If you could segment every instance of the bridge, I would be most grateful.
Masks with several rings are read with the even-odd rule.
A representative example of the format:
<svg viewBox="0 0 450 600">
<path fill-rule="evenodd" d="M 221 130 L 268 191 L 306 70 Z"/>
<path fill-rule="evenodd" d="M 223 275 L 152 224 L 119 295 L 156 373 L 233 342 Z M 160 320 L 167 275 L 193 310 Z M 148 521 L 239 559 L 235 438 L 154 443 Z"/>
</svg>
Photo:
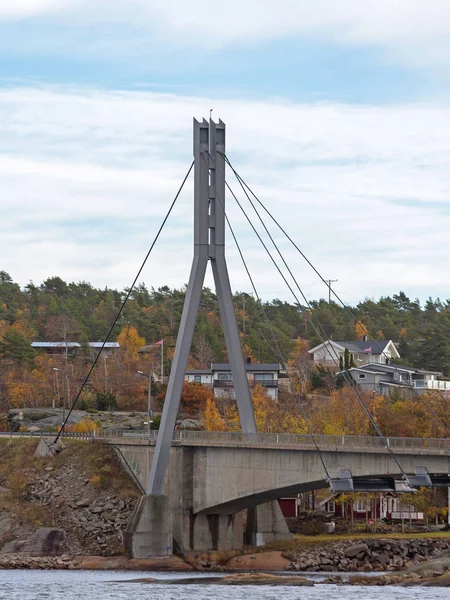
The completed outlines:
<svg viewBox="0 0 450 600">
<path fill-rule="evenodd" d="M 192 265 L 157 437 L 127 436 L 124 432 L 108 435 L 106 441 L 114 446 L 124 464 L 135 478 L 143 493 L 126 533 L 126 546 L 134 557 L 169 554 L 173 551 L 173 542 L 181 551 L 220 550 L 242 547 L 243 543 L 257 544 L 288 537 L 289 533 L 276 499 L 285 495 L 328 486 L 335 491 L 412 491 L 415 487 L 447 485 L 450 468 L 449 440 L 386 439 L 354 380 L 342 376 L 370 422 L 376 437 L 360 438 L 313 436 L 305 411 L 256 288 L 225 210 L 225 190 L 229 190 L 300 307 L 311 307 L 252 199 L 260 202 L 231 164 L 225 153 L 225 123 L 216 123 L 210 118 L 201 122 L 194 120 L 193 139 L 194 160 L 97 355 L 55 441 L 63 434 L 64 427 L 121 314 L 125 304 L 192 169 L 194 173 L 194 248 Z M 230 229 L 260 308 L 272 337 L 269 347 L 285 369 L 310 436 L 293 436 L 257 433 L 253 404 L 247 379 L 225 255 L 225 223 Z M 174 432 L 207 265 L 212 269 L 242 433 Z M 231 169 L 294 283 L 297 294 L 225 179 L 226 166 Z M 331 295 L 330 280 L 326 281 L 269 212 L 269 216 L 327 286 Z M 305 316 L 320 339 L 330 341 L 320 322 L 315 323 L 304 310 Z M 431 408 L 430 412 L 450 438 L 450 429 Z M 413 390 L 420 402 L 430 409 L 425 400 Z"/>
<path fill-rule="evenodd" d="M 321 459 L 325 462 L 332 477 L 338 477 L 343 469 L 351 469 L 355 490 L 392 491 L 405 491 L 403 474 L 378 437 L 336 436 L 319 436 L 314 439 L 320 446 L 322 457 L 318 454 L 312 437 L 308 435 L 264 434 L 247 434 L 235 432 L 174 431 L 169 464 L 161 498 L 167 499 L 167 506 L 158 513 L 156 535 L 170 548 L 173 540 L 177 548 L 183 552 L 242 548 L 245 543 L 255 545 L 285 539 L 290 536 L 285 522 L 274 499 L 306 491 L 328 487 Z M 426 468 L 434 485 L 447 485 L 450 471 L 450 439 L 388 438 L 388 443 L 400 461 L 405 472 L 413 477 L 418 467 Z M 156 441 L 155 432 L 141 433 L 123 431 L 106 433 L 105 440 L 116 448 L 124 464 L 146 489 Z M 150 536 L 155 540 L 155 520 L 142 519 L 142 532 L 133 531 L 134 554 L 148 555 L 155 547 L 153 543 L 149 546 Z"/>
</svg>

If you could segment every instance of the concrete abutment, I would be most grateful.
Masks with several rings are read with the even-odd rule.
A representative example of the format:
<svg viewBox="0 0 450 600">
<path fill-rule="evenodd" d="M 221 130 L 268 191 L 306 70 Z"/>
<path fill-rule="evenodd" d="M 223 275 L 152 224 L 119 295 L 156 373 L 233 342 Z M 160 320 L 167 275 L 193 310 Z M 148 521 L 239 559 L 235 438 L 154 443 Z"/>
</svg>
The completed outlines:
<svg viewBox="0 0 450 600">
<path fill-rule="evenodd" d="M 127 554 L 135 558 L 147 558 L 172 555 L 173 551 L 173 542 L 172 522 L 168 496 L 160 495 L 143 495 L 139 499 L 131 520 L 124 534 L 124 543 Z"/>
</svg>

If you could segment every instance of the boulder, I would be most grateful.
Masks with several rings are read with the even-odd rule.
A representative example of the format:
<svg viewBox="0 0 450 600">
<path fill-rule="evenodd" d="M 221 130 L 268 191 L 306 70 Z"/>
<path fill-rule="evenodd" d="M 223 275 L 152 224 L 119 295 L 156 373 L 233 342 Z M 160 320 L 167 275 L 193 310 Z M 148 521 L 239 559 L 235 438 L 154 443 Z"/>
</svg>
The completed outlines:
<svg viewBox="0 0 450 600">
<path fill-rule="evenodd" d="M 0 521 L 0 540 L 3 540 L 7 538 L 10 534 L 11 533 L 15 523 L 13 519 L 11 518 L 2 518 Z"/>
<path fill-rule="evenodd" d="M 14 540 L 5 544 L 2 548 L 1 553 L 4 554 L 15 554 L 21 552 L 27 541 L 23 540 Z"/>
<path fill-rule="evenodd" d="M 350 546 L 344 550 L 344 553 L 346 557 L 351 558 L 355 557 L 360 554 L 364 555 L 364 553 L 368 551 L 368 547 L 367 544 L 363 543 L 364 544 L 357 544 Z"/>
<path fill-rule="evenodd" d="M 55 528 L 38 528 L 22 550 L 27 552 L 31 555 L 40 556 L 53 556 L 59 554 L 61 551 L 61 547 L 66 538 L 66 533 L 64 530 Z"/>
<path fill-rule="evenodd" d="M 60 439 L 56 444 L 54 438 L 41 437 L 34 454 L 35 457 L 53 457 L 64 449 L 64 446 Z"/>
<path fill-rule="evenodd" d="M 185 419 L 181 421 L 181 422 L 178 426 L 179 429 L 184 430 L 201 430 L 204 428 L 203 427 L 200 421 L 195 419 Z"/>
</svg>

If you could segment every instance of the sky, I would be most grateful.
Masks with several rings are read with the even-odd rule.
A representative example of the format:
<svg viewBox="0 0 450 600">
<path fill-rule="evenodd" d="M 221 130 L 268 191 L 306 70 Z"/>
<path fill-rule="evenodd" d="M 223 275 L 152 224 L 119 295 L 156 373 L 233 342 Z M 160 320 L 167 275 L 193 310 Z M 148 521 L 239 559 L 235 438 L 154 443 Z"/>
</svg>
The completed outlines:
<svg viewBox="0 0 450 600">
<path fill-rule="evenodd" d="M 88 281 L 99 287 L 129 287 L 192 160 L 192 119 L 213 116 L 227 125 L 227 154 L 236 169 L 325 278 L 336 279 L 335 290 L 349 304 L 405 291 L 411 298 L 450 297 L 449 259 L 450 203 L 450 4 L 447 0 L 314 0 L 189 0 L 1 0 L 0 11 L 0 267 L 23 286 L 57 275 L 67 281 Z M 140 278 L 149 288 L 167 285 L 180 288 L 187 282 L 192 256 L 193 214 L 193 182 L 190 178 Z M 262 299 L 294 300 L 231 197 L 227 197 L 227 212 Z M 329 296 L 326 287 L 272 223 L 271 231 L 308 300 Z M 251 292 L 251 286 L 229 233 L 227 252 L 232 290 Z M 231 171 L 227 171 L 227 181 L 257 222 Z M 214 286 L 210 274 L 205 284 Z"/>
</svg>

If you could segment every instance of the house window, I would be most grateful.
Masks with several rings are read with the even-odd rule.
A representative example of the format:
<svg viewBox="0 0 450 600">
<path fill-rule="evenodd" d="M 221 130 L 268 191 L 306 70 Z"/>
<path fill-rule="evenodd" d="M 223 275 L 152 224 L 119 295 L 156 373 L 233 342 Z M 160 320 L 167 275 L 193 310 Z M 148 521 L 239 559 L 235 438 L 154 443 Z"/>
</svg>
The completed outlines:
<svg viewBox="0 0 450 600">
<path fill-rule="evenodd" d="M 197 383 L 201 383 L 201 376 L 199 375 L 195 375 L 194 378 L 194 382 Z"/>
<path fill-rule="evenodd" d="M 332 500 L 328 502 L 328 512 L 330 513 L 334 513 L 335 511 L 335 502 Z"/>
<path fill-rule="evenodd" d="M 367 508 L 367 503 L 363 500 L 357 500 L 354 504 L 354 510 L 357 512 L 366 512 Z"/>
<path fill-rule="evenodd" d="M 219 371 L 218 376 L 218 380 L 225 381 L 232 381 L 232 374 L 230 373 L 226 373 L 222 372 L 221 374 Z"/>
<path fill-rule="evenodd" d="M 358 379 L 366 379 L 366 375 L 364 374 L 358 374 Z"/>
<path fill-rule="evenodd" d="M 254 376 L 254 380 L 257 381 L 273 381 L 274 379 L 274 374 L 272 373 L 255 373 Z"/>
</svg>

